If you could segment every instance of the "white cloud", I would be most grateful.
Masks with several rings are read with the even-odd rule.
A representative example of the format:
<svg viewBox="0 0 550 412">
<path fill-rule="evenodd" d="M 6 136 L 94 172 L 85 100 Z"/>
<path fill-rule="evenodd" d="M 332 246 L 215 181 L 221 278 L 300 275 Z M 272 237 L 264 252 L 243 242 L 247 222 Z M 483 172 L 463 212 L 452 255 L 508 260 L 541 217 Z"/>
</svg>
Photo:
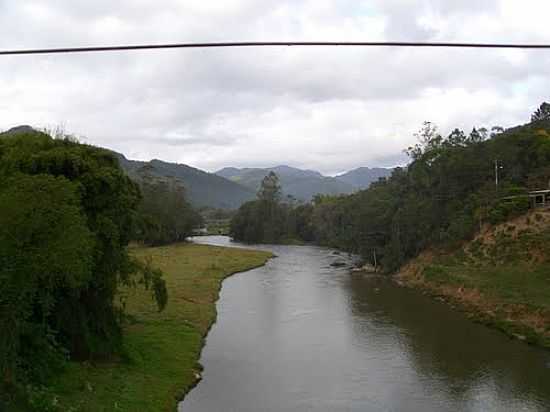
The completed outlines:
<svg viewBox="0 0 550 412">
<path fill-rule="evenodd" d="M 140 159 L 158 158 L 186 163 L 212 171 L 225 165 L 258 166 L 284 163 L 333 173 L 362 165 L 389 165 L 403 161 L 402 149 L 412 142 L 412 135 L 425 119 L 435 122 L 445 131 L 457 126 L 468 129 L 476 125 L 511 125 L 527 120 L 531 111 L 543 100 L 548 99 L 550 53 L 546 51 L 524 51 L 327 48 L 287 48 L 183 50 L 43 56 L 3 57 L 0 66 L 0 128 L 25 123 L 40 126 L 64 124 L 67 130 L 87 137 L 88 142 L 106 146 Z M 222 2 L 125 0 L 118 2 L 73 0 L 9 2 L 0 0 L 0 23 L 4 29 L 0 42 L 1 49 L 151 42 L 269 40 L 397 40 L 550 42 L 545 20 L 550 11 L 550 5 L 539 1 L 492 0 L 488 1 L 326 0 L 276 1 L 231 0 Z"/>
</svg>

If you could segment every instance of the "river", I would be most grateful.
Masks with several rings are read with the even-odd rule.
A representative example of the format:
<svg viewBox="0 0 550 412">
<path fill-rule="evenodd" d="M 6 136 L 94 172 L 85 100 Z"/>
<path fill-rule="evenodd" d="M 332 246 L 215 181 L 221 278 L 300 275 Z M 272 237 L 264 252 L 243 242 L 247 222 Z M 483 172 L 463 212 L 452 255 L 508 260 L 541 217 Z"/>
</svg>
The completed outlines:
<svg viewBox="0 0 550 412">
<path fill-rule="evenodd" d="M 341 261 L 351 264 L 351 257 L 319 246 L 253 246 L 272 251 L 278 256 L 263 267 L 233 276 L 224 281 L 217 307 L 218 317 L 207 338 L 200 362 L 204 366 L 203 379 L 179 405 L 178 412 L 273 412 L 294 411 L 345 412 L 514 411 L 550 411 L 550 353 L 507 338 L 499 332 L 469 321 L 460 313 L 415 291 L 398 287 L 386 279 L 351 273 L 348 267 L 332 268 L 331 263 Z M 227 246 L 242 247 L 221 236 L 195 238 L 195 242 Z"/>
</svg>

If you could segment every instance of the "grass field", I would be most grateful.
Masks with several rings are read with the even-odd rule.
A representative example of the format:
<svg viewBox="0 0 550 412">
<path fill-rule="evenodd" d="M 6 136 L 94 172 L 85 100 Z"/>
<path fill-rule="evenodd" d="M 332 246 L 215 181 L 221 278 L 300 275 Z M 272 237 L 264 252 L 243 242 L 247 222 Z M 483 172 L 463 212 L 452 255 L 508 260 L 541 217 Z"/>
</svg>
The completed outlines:
<svg viewBox="0 0 550 412">
<path fill-rule="evenodd" d="M 179 244 L 165 247 L 133 249 L 133 254 L 142 260 L 151 255 L 154 266 L 163 270 L 169 293 L 169 301 L 165 310 L 159 314 L 149 294 L 139 290 L 124 291 L 128 298 L 127 311 L 133 321 L 125 327 L 125 349 L 128 359 L 106 364 L 71 363 L 64 373 L 55 380 L 47 390 L 47 396 L 58 404 L 51 410 L 88 412 L 117 411 L 175 411 L 177 400 L 195 384 L 200 368 L 198 361 L 204 338 L 216 316 L 215 306 L 222 280 L 231 274 L 262 265 L 272 256 L 267 252 L 189 244 Z"/>
</svg>

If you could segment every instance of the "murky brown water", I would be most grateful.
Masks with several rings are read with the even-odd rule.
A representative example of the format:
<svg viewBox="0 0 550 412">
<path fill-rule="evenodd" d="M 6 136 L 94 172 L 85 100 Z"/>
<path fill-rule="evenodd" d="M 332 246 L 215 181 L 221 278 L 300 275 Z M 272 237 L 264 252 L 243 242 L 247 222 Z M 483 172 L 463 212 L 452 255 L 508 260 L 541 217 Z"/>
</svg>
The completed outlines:
<svg viewBox="0 0 550 412">
<path fill-rule="evenodd" d="M 550 353 L 507 338 L 498 332 L 473 323 L 444 305 L 413 291 L 397 287 L 386 280 L 350 274 L 348 269 L 330 267 L 331 262 L 350 259 L 319 247 L 261 246 L 279 255 L 264 267 L 231 277 L 224 282 L 218 306 L 218 320 L 208 336 L 201 360 L 204 367 L 203 379 L 179 406 L 179 412 L 203 412 L 362 411 L 409 411 L 413 412 L 444 411 L 550 411 Z M 203 243 L 229 245 L 226 237 L 207 237 L 196 240 Z"/>
</svg>

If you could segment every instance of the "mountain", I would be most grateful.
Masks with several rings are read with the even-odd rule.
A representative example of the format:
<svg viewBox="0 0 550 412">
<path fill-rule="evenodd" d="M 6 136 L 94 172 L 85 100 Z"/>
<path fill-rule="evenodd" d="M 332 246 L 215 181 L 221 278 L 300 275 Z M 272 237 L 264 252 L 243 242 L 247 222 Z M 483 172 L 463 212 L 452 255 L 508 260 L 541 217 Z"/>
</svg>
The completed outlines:
<svg viewBox="0 0 550 412">
<path fill-rule="evenodd" d="M 326 177 L 317 171 L 309 170 L 305 170 L 283 165 L 270 168 L 243 168 L 227 167 L 216 172 L 217 175 L 223 177 L 239 184 L 255 192 L 259 189 L 262 179 L 271 171 L 275 172 L 279 177 L 282 190 L 284 196 L 290 195 L 299 200 L 304 201 L 309 201 L 317 194 L 327 194 L 332 195 L 352 193 L 356 188 L 350 184 L 331 177 Z"/>
<path fill-rule="evenodd" d="M 38 131 L 30 126 L 26 125 L 20 125 L 22 126 L 17 126 L 10 129 L 4 132 L 0 132 L 0 137 L 5 137 L 14 136 L 19 134 L 32 133 L 38 132 Z"/>
<path fill-rule="evenodd" d="M 138 181 L 148 175 L 158 179 L 175 179 L 185 188 L 190 203 L 197 207 L 208 207 L 224 209 L 236 209 L 244 202 L 254 199 L 264 177 L 271 171 L 275 172 L 279 177 L 284 196 L 290 195 L 301 201 L 310 201 L 316 194 L 326 194 L 330 195 L 347 194 L 366 187 L 381 176 L 387 176 L 391 173 L 391 169 L 372 168 L 359 168 L 336 177 L 326 177 L 317 171 L 300 169 L 284 165 L 271 168 L 244 168 L 226 167 L 215 173 L 210 173 L 182 164 L 170 163 L 158 160 L 148 162 L 128 160 L 124 155 L 114 152 L 122 166 L 131 178 Z M 0 137 L 15 135 L 35 130 L 29 126 L 19 126 L 0 134 Z"/>
<path fill-rule="evenodd" d="M 359 189 L 365 189 L 369 187 L 371 183 L 376 182 L 380 178 L 385 177 L 389 177 L 391 174 L 393 169 L 383 168 L 376 168 L 360 167 L 349 171 L 341 175 L 336 176 L 335 179 L 353 186 L 354 188 Z"/>
<path fill-rule="evenodd" d="M 243 203 L 255 198 L 255 192 L 243 186 L 215 174 L 210 173 L 182 164 L 170 163 L 158 160 L 152 160 L 148 162 L 128 160 L 122 154 L 116 153 L 121 166 L 128 174 L 133 179 L 138 180 L 143 178 L 146 173 L 158 178 L 172 178 L 181 183 L 185 189 L 191 204 L 196 207 L 208 207 L 224 209 L 236 209 Z"/>
</svg>

